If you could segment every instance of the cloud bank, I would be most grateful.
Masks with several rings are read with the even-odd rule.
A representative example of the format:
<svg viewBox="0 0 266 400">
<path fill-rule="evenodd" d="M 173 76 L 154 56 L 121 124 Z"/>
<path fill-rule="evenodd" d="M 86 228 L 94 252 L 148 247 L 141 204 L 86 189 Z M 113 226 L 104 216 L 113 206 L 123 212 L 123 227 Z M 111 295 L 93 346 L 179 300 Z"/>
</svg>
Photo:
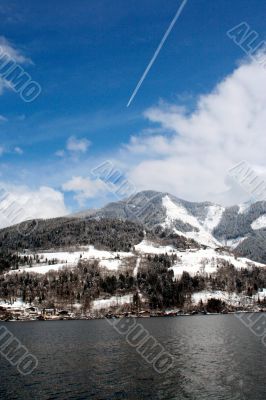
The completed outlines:
<svg viewBox="0 0 266 400">
<path fill-rule="evenodd" d="M 27 187 L 23 186 L 8 186 L 4 184 L 1 184 L 0 199 L 0 228 L 1 228 L 19 223 L 26 220 L 38 218 L 50 218 L 67 215 L 70 212 L 65 205 L 64 201 L 64 197 L 62 193 L 51 188 L 43 186 L 34 191 Z"/>
<path fill-rule="evenodd" d="M 108 190 L 104 182 L 98 179 L 92 179 L 89 177 L 84 178 L 80 176 L 76 176 L 71 179 L 65 183 L 64 183 L 62 187 L 64 191 L 69 192 L 75 192 L 75 198 L 81 207 L 85 204 L 86 200 L 98 197 L 105 195 Z"/>
<path fill-rule="evenodd" d="M 145 116 L 149 122 L 159 125 L 164 134 L 154 134 L 134 136 L 125 147 L 125 155 L 127 159 L 131 158 L 132 166 L 128 173 L 128 177 L 136 184 L 139 189 L 152 189 L 162 191 L 168 191 L 182 198 L 195 201 L 204 200 L 220 201 L 231 205 L 236 201 L 241 201 L 244 194 L 237 187 L 232 187 L 232 183 L 228 178 L 228 170 L 244 159 L 251 164 L 255 170 L 265 173 L 266 117 L 266 70 L 255 61 L 249 61 L 241 64 L 228 76 L 215 87 L 211 93 L 199 96 L 195 109 L 190 111 L 179 105 L 169 104 L 161 104 L 146 111 Z"/>
</svg>

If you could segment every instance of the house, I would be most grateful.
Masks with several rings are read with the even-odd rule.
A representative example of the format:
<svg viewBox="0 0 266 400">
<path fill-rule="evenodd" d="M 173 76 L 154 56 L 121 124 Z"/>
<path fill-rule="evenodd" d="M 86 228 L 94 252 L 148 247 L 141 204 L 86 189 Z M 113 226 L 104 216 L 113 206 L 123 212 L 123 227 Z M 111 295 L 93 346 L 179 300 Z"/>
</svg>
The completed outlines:
<svg viewBox="0 0 266 400">
<path fill-rule="evenodd" d="M 24 315 L 25 311 L 24 309 L 20 308 L 11 308 L 9 311 L 11 312 L 13 316 L 19 316 Z"/>
<path fill-rule="evenodd" d="M 31 307 L 33 306 L 26 308 L 25 311 L 29 313 L 32 312 L 36 312 L 39 310 L 35 307 Z"/>
<path fill-rule="evenodd" d="M 56 314 L 56 309 L 52 308 L 48 309 L 43 309 L 43 315 L 48 316 L 52 316 Z"/>
<path fill-rule="evenodd" d="M 145 318 L 150 317 L 150 311 L 144 310 L 139 312 L 139 317 Z"/>
</svg>

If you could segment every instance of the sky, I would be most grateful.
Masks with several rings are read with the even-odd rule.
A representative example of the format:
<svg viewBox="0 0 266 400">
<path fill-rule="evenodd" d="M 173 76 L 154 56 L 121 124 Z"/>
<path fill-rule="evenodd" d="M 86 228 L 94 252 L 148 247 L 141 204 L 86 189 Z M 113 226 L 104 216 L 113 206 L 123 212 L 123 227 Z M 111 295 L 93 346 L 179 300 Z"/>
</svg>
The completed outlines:
<svg viewBox="0 0 266 400">
<path fill-rule="evenodd" d="M 92 173 L 101 164 L 109 163 L 121 176 L 120 183 L 125 182 L 136 191 L 147 189 L 169 192 L 180 198 L 192 201 L 211 201 L 228 205 L 249 200 L 250 194 L 228 175 L 228 170 L 244 160 L 263 180 L 266 175 L 265 157 L 266 95 L 266 67 L 254 56 L 256 44 L 266 40 L 266 27 L 265 22 L 266 2 L 259 0 L 188 0 L 152 67 L 131 104 L 127 106 L 130 97 L 182 1 L 180 0 L 72 0 L 42 1 L 28 0 L 0 0 L 0 47 L 29 77 L 39 92 L 33 101 L 25 101 L 27 93 L 15 89 L 0 65 L 0 186 L 25 212 L 24 216 L 45 218 L 59 216 L 92 207 L 100 207 L 109 201 L 119 200 L 123 197 L 117 187 L 119 183 L 107 184 L 101 175 Z M 226 33 L 241 23 L 248 27 L 244 34 L 255 33 L 256 41 L 239 46 L 244 37 L 241 32 L 231 37 Z M 6 224 L 0 216 L 0 226 Z"/>
</svg>

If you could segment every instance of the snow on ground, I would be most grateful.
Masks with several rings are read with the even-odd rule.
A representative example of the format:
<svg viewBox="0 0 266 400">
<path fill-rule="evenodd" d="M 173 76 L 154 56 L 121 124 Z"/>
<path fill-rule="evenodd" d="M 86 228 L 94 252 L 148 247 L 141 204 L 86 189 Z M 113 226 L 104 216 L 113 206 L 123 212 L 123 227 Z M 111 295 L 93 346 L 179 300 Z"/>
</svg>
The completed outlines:
<svg viewBox="0 0 266 400">
<path fill-rule="evenodd" d="M 257 299 L 264 300 L 262 299 L 266 298 L 266 288 L 261 288 L 263 289 L 259 289 L 256 295 L 253 296 L 253 298 L 257 301 L 259 300 Z"/>
<path fill-rule="evenodd" d="M 245 213 L 248 209 L 252 203 L 250 202 L 245 202 L 238 205 L 239 208 L 238 213 L 241 214 Z"/>
<path fill-rule="evenodd" d="M 209 291 L 207 290 L 195 293 L 192 294 L 192 298 L 191 299 L 193 304 L 198 304 L 202 299 L 202 301 L 205 305 L 209 299 L 213 298 L 221 300 L 230 305 L 235 306 L 253 304 L 254 300 L 257 303 L 258 299 L 263 300 L 266 295 L 266 289 L 264 288 L 265 289 L 260 289 L 257 293 L 251 297 L 240 294 L 234 293 L 230 293 L 223 291 L 218 290 L 216 291 Z"/>
<path fill-rule="evenodd" d="M 156 246 L 154 243 L 144 240 L 134 248 L 138 253 L 148 254 L 177 254 L 178 260 L 175 265 L 171 268 L 174 272 L 175 277 L 180 277 L 185 270 L 188 273 L 193 276 L 197 274 L 214 273 L 217 271 L 217 265 L 221 264 L 219 260 L 227 261 L 235 266 L 235 268 L 248 268 L 252 264 L 259 267 L 266 267 L 266 265 L 241 257 L 236 258 L 226 252 L 219 252 L 211 248 L 203 249 L 180 251 L 175 250 L 172 246 Z M 135 266 L 134 272 L 137 271 Z"/>
<path fill-rule="evenodd" d="M 214 204 L 209 206 L 208 205 L 208 210 L 207 215 L 202 225 L 207 231 L 211 233 L 216 226 L 218 226 L 219 223 L 222 217 L 225 208 L 219 205 Z"/>
<path fill-rule="evenodd" d="M 243 241 L 249 236 L 242 236 L 244 237 L 239 237 L 232 239 L 227 240 L 229 239 L 227 239 L 224 243 L 225 245 L 230 247 L 234 249 L 235 248 Z"/>
<path fill-rule="evenodd" d="M 7 308 L 12 308 L 10 309 L 17 308 L 24 309 L 30 307 L 31 305 L 22 301 L 22 298 L 18 298 L 12 303 L 11 303 L 7 301 L 6 302 L 2 300 L 0 302 L 0 306 Z"/>
<path fill-rule="evenodd" d="M 265 214 L 261 216 L 255 220 L 253 222 L 251 225 L 252 229 L 256 230 L 257 229 L 266 228 L 266 214 Z"/>
<path fill-rule="evenodd" d="M 180 251 L 175 250 L 172 246 L 156 246 L 154 243 L 144 240 L 134 248 L 137 252 L 145 254 L 176 254 L 178 259 L 175 265 L 171 268 L 174 272 L 174 277 L 179 277 L 183 274 L 184 270 L 193 276 L 197 274 L 214 273 L 217 271 L 217 265 L 221 264 L 220 260 L 227 261 L 238 269 L 243 268 L 248 268 L 251 264 L 260 267 L 266 267 L 266 265 L 252 261 L 246 258 L 240 257 L 236 258 L 226 252 L 219 252 L 211 248 L 203 249 Z M 136 273 L 137 269 L 135 266 L 134 272 Z"/>
<path fill-rule="evenodd" d="M 19 270 L 12 270 L 8 273 L 31 272 L 44 274 L 50 271 L 57 271 L 65 267 L 73 267 L 77 265 L 79 260 L 100 260 L 100 266 L 104 267 L 110 270 L 118 270 L 122 264 L 121 260 L 130 257 L 134 254 L 130 252 L 114 252 L 96 249 L 94 246 L 91 245 L 87 247 L 84 247 L 78 251 L 68 252 L 46 252 L 38 253 L 39 258 L 41 262 L 35 264 L 31 267 L 20 267 Z M 57 261 L 53 264 L 49 265 L 48 262 L 53 260 Z M 33 258 L 33 254 L 26 254 L 31 255 Z M 21 256 L 25 255 L 25 254 L 21 254 Z"/>
<path fill-rule="evenodd" d="M 175 251 L 173 247 L 171 246 L 160 246 L 153 243 L 144 239 L 142 242 L 135 246 L 135 251 L 140 253 L 149 254 L 160 254 L 171 253 Z"/>
<path fill-rule="evenodd" d="M 202 229 L 198 232 L 193 231 L 191 232 L 186 232 L 186 234 L 182 236 L 186 236 L 188 238 L 193 239 L 197 242 L 203 245 L 208 246 L 213 248 L 218 247 L 221 245 L 210 233 L 205 231 L 205 230 Z"/>
<path fill-rule="evenodd" d="M 180 261 L 179 261 L 171 268 L 174 272 L 174 277 L 180 277 L 184 271 L 188 272 L 189 274 L 193 276 L 197 274 L 201 274 L 209 273 L 207 274 L 215 273 L 217 269 L 217 263 L 219 266 L 219 259 L 221 260 L 227 261 L 231 264 L 237 269 L 244 268 L 248 268 L 251 264 L 255 265 L 259 267 L 266 267 L 264 264 L 257 263 L 247 259 L 239 257 L 240 258 L 235 259 L 235 257 L 229 254 L 216 252 L 214 249 L 200 249 L 194 252 L 190 251 L 182 252 L 176 252 L 177 255 Z"/>
<path fill-rule="evenodd" d="M 185 270 L 191 275 L 210 273 L 215 273 L 217 269 L 217 265 L 221 265 L 221 260 L 227 261 L 237 268 L 247 268 L 251 265 L 255 265 L 259 267 L 266 267 L 266 265 L 254 262 L 245 258 L 236 258 L 225 251 L 219 252 L 212 248 L 202 249 L 192 249 L 184 251 L 179 251 L 170 246 L 160 246 L 144 238 L 142 242 L 135 246 L 135 250 L 137 254 L 137 258 L 135 267 L 132 274 L 136 277 L 139 267 L 142 254 L 176 254 L 178 260 L 172 268 L 175 277 L 180 277 Z M 100 266 L 109 270 L 117 271 L 124 265 L 123 260 L 132 257 L 136 257 L 136 254 L 129 252 L 113 252 L 94 249 L 94 245 L 84 248 L 79 251 L 71 252 L 44 252 L 39 254 L 40 259 L 40 263 L 36 264 L 31 267 L 21 267 L 17 270 L 11 270 L 7 274 L 15 274 L 24 272 L 45 274 L 50 271 L 58 271 L 64 268 L 71 268 L 75 267 L 80 259 L 84 259 L 91 260 L 95 259 L 99 261 Z M 57 260 L 55 264 L 48 264 L 48 260 Z"/>
<path fill-rule="evenodd" d="M 62 263 L 70 262 L 71 263 L 77 263 L 81 259 L 100 259 L 98 260 L 107 259 L 114 259 L 117 255 L 121 258 L 132 256 L 132 253 L 126 252 L 114 252 L 96 249 L 93 245 L 89 245 L 87 249 L 83 247 L 80 251 L 68 252 L 47 252 L 39 253 L 39 257 L 45 260 L 45 259 L 49 260 L 56 259 Z"/>
<path fill-rule="evenodd" d="M 171 224 L 172 222 L 176 220 L 180 220 L 185 223 L 187 223 L 194 227 L 199 228 L 201 228 L 200 227 L 199 223 L 195 217 L 188 213 L 186 209 L 180 204 L 175 203 L 170 199 L 168 195 L 167 195 L 162 198 L 162 203 L 166 210 L 166 224 L 172 225 Z"/>
<path fill-rule="evenodd" d="M 38 264 L 33 265 L 35 266 L 29 267 L 20 267 L 19 269 L 13 270 L 11 270 L 7 273 L 11 274 L 24 273 L 22 272 L 45 274 L 49 272 L 50 271 L 58 271 L 65 267 L 73 267 L 77 264 L 71 263 L 73 264 L 69 263 L 67 264 L 65 263 L 61 263 L 57 264 L 51 265 L 44 264 L 46 265 Z"/>
<path fill-rule="evenodd" d="M 175 229 L 175 233 L 188 238 L 193 239 L 202 244 L 212 247 L 216 247 L 220 245 L 218 241 L 203 227 L 193 215 L 189 214 L 187 210 L 180 204 L 175 204 L 167 195 L 162 198 L 162 203 L 166 210 L 166 216 L 165 223 L 162 225 L 165 227 L 171 227 L 173 222 L 176 220 L 180 220 L 198 229 L 198 231 L 185 232 L 181 232 Z M 217 221 L 220 216 L 221 210 L 219 211 L 212 209 L 209 212 L 209 219 L 206 223 L 209 227 Z"/>
<path fill-rule="evenodd" d="M 192 299 L 191 299 L 193 304 L 197 304 L 201 301 L 205 304 L 207 303 L 209 299 L 214 298 L 214 299 L 218 299 L 225 302 L 230 305 L 237 306 L 241 304 L 245 304 L 246 302 L 250 302 L 251 299 L 246 296 L 235 294 L 237 293 L 230 293 L 218 290 L 216 291 L 209 291 L 205 290 L 200 292 L 194 293 L 192 295 Z"/>
<path fill-rule="evenodd" d="M 122 263 L 123 262 L 119 259 L 103 259 L 105 260 L 101 260 L 99 264 L 102 267 L 104 267 L 108 269 L 109 270 L 117 270 L 121 267 Z"/>
<path fill-rule="evenodd" d="M 136 277 L 138 272 L 139 267 L 140 265 L 141 257 L 138 257 L 136 261 L 136 265 L 133 271 L 133 276 Z"/>
<path fill-rule="evenodd" d="M 133 295 L 131 294 L 127 294 L 129 295 L 119 296 L 113 296 L 108 299 L 102 299 L 94 300 L 92 303 L 92 307 L 93 311 L 98 310 L 104 309 L 108 309 L 112 307 L 117 307 L 126 304 L 131 304 L 133 299 Z"/>
</svg>

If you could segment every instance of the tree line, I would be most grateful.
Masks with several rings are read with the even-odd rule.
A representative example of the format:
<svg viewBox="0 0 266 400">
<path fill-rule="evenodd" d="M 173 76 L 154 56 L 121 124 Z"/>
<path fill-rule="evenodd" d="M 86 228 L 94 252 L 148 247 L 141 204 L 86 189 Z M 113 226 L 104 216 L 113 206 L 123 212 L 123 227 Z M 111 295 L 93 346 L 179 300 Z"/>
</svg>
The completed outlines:
<svg viewBox="0 0 266 400">
<path fill-rule="evenodd" d="M 131 271 L 115 273 L 101 269 L 97 260 L 92 261 L 80 260 L 76 269 L 65 269 L 57 271 L 51 271 L 44 275 L 24 273 L 13 273 L 0 276 L 0 298 L 10 301 L 20 298 L 25 302 L 43 307 L 80 305 L 84 311 L 90 309 L 91 302 L 100 297 L 129 294 L 134 294 L 134 302 L 138 303 L 138 292 L 143 295 L 151 309 L 162 309 L 174 307 L 183 307 L 189 300 L 193 294 L 205 290 L 222 290 L 232 293 L 240 293 L 250 296 L 258 292 L 258 288 L 266 288 L 266 270 L 255 267 L 248 269 L 236 269 L 226 261 L 222 263 L 215 274 L 200 276 L 191 276 L 185 271 L 180 278 L 175 279 L 173 272 L 170 268 L 173 264 L 175 255 L 165 255 L 145 256 L 136 277 Z"/>
</svg>

